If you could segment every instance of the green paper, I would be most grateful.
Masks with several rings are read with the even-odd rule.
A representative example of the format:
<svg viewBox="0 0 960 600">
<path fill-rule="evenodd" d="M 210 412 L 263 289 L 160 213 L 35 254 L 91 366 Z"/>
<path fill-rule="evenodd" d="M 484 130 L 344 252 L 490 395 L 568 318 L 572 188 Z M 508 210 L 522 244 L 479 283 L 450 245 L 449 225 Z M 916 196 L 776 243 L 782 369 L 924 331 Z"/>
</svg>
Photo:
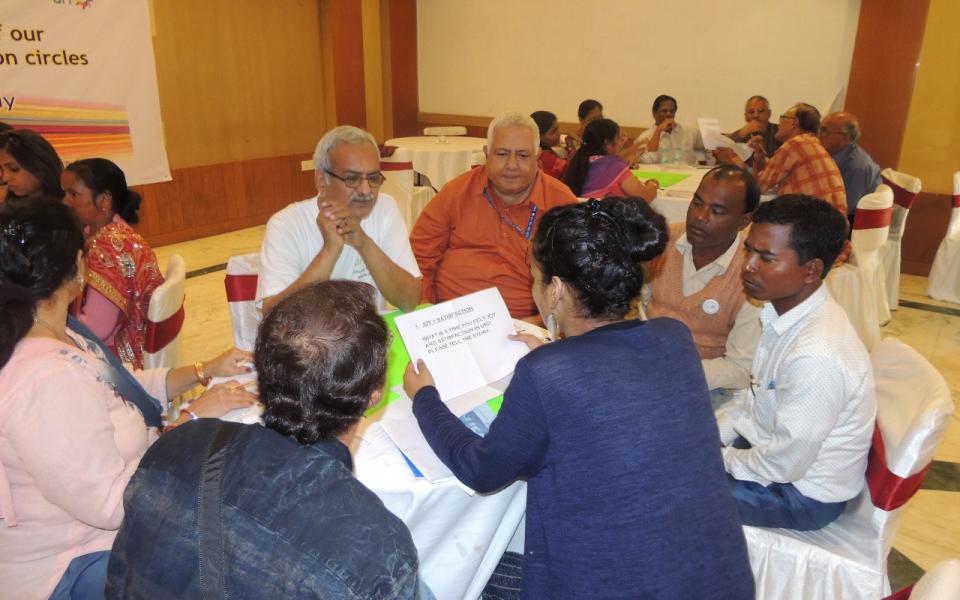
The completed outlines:
<svg viewBox="0 0 960 600">
<path fill-rule="evenodd" d="M 655 179 L 661 188 L 667 188 L 684 180 L 691 175 L 684 173 L 662 172 L 653 172 L 638 170 L 632 170 L 633 175 L 642 181 L 650 179 Z"/>
<path fill-rule="evenodd" d="M 396 326 L 395 319 L 404 313 L 399 310 L 382 315 L 392 339 L 387 354 L 386 382 L 383 395 L 379 403 L 367 409 L 364 413 L 364 417 L 369 417 L 377 413 L 399 398 L 398 394 L 392 389 L 402 384 L 405 371 L 410 359 L 408 352 Z M 487 401 L 488 405 L 495 414 L 499 412 L 503 399 L 502 395 Z M 431 306 L 430 304 L 423 304 L 416 307 L 419 309 Z"/>
</svg>

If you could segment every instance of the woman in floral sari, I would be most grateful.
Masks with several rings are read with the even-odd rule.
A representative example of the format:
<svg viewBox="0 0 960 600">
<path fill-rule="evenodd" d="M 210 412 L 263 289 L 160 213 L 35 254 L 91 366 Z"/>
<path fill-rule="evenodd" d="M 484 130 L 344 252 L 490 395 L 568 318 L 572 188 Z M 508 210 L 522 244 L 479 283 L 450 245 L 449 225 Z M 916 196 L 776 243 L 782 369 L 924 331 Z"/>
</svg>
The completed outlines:
<svg viewBox="0 0 960 600">
<path fill-rule="evenodd" d="M 163 281 L 153 250 L 129 225 L 138 223 L 137 211 L 141 201 L 140 195 L 127 187 L 125 175 L 115 163 L 102 158 L 93 158 L 73 162 L 64 170 L 61 180 L 66 203 L 74 209 L 87 237 L 88 284 L 79 301 L 78 318 L 107 344 L 119 358 L 138 369 L 143 368 L 143 355 L 148 306 L 153 292 Z"/>
</svg>

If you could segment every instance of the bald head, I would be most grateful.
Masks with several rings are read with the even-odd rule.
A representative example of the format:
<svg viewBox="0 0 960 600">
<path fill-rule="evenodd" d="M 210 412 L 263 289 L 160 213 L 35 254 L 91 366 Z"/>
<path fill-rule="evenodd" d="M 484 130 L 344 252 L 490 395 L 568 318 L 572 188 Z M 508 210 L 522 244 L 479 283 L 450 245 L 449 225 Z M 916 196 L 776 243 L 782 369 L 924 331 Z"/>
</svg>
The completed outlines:
<svg viewBox="0 0 960 600">
<path fill-rule="evenodd" d="M 860 128 L 856 116 L 848 112 L 837 112 L 829 114 L 822 120 L 819 133 L 821 142 L 828 152 L 835 154 L 850 144 L 857 142 L 860 137 Z"/>
</svg>

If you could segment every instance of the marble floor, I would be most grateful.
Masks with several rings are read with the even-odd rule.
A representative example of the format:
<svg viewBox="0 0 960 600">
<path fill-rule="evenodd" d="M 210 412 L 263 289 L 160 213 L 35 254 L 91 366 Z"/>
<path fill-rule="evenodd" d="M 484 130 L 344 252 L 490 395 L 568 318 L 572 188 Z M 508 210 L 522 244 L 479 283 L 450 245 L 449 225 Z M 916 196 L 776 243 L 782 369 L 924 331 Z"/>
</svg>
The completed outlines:
<svg viewBox="0 0 960 600">
<path fill-rule="evenodd" d="M 960 410 L 953 415 L 945 440 L 935 454 L 935 461 L 922 488 L 906 506 L 890 560 L 890 574 L 894 591 L 913 581 L 939 561 L 949 558 L 960 558 Z M 225 264 L 231 255 L 258 252 L 265 228 L 261 226 L 155 249 L 162 269 L 172 254 L 182 255 L 187 266 L 186 318 L 184 328 L 184 359 L 190 361 L 211 358 L 232 344 L 232 334 L 223 281 Z M 960 399 L 960 306 L 934 300 L 924 295 L 926 278 L 904 275 L 901 280 L 901 305 L 883 331 L 883 336 L 896 336 L 919 351 L 941 372 L 950 385 L 954 403 Z"/>
</svg>

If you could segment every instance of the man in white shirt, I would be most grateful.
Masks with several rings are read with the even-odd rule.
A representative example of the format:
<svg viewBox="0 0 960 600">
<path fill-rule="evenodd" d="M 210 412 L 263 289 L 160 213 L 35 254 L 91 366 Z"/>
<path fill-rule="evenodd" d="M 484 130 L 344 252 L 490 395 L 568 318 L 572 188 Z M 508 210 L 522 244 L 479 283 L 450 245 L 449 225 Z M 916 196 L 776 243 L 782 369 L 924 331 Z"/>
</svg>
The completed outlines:
<svg viewBox="0 0 960 600">
<path fill-rule="evenodd" d="M 752 361 L 760 336 L 759 308 L 748 299 L 741 284 L 740 273 L 743 260 L 743 240 L 740 232 L 749 225 L 760 198 L 759 186 L 751 174 L 741 167 L 719 166 L 708 172 L 703 178 L 688 208 L 685 223 L 670 224 L 670 240 L 665 251 L 645 267 L 649 285 L 646 290 L 646 313 L 649 318 L 670 317 L 684 322 L 690 330 L 701 357 L 714 408 L 732 397 L 729 390 L 748 388 Z"/>
<path fill-rule="evenodd" d="M 846 228 L 844 215 L 822 200 L 802 195 L 786 195 L 760 205 L 753 215 L 753 223 L 745 244 L 745 260 L 742 271 L 745 290 L 754 298 L 768 302 L 760 313 L 763 332 L 754 360 L 750 397 L 724 405 L 717 413 L 723 452 L 731 490 L 744 524 L 805 530 L 821 529 L 842 513 L 847 502 L 861 492 L 876 414 L 873 378 L 868 354 L 842 308 L 832 299 L 822 281 L 844 244 Z"/>
<path fill-rule="evenodd" d="M 385 178 L 379 167 L 379 151 L 374 138 L 367 132 L 352 126 L 341 126 L 328 131 L 318 143 L 314 156 L 317 196 L 289 205 L 271 217 L 267 225 L 260 258 L 261 262 L 256 299 L 264 314 L 284 297 L 312 283 L 334 279 L 361 281 L 373 285 L 378 291 L 378 310 L 385 311 L 388 302 L 405 311 L 415 308 L 420 298 L 420 272 L 409 243 L 405 223 L 392 197 L 378 192 Z"/>
<path fill-rule="evenodd" d="M 635 146 L 640 146 L 639 160 L 643 163 L 678 162 L 693 163 L 696 150 L 703 151 L 703 144 L 698 130 L 688 130 L 675 120 L 678 105 L 676 99 L 667 95 L 660 95 L 653 101 L 652 112 L 655 125 L 641 133 L 634 141 Z"/>
</svg>

